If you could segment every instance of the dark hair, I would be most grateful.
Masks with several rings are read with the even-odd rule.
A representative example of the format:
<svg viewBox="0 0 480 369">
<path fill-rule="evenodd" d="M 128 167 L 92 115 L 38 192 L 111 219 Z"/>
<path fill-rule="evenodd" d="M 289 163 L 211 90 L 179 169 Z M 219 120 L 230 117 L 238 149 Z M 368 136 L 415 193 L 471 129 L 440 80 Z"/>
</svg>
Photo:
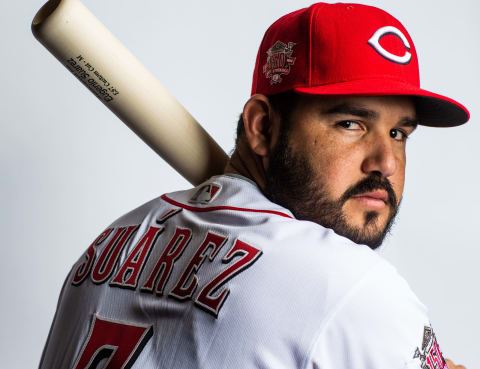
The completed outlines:
<svg viewBox="0 0 480 369">
<path fill-rule="evenodd" d="M 290 121 L 290 117 L 292 112 L 297 104 L 299 95 L 290 90 L 285 92 L 267 96 L 274 110 L 279 114 L 282 125 L 282 129 L 287 129 L 288 127 L 284 124 Z M 241 112 L 239 118 L 237 125 L 235 145 L 238 145 L 239 140 L 245 136 L 245 131 L 243 118 Z"/>
</svg>

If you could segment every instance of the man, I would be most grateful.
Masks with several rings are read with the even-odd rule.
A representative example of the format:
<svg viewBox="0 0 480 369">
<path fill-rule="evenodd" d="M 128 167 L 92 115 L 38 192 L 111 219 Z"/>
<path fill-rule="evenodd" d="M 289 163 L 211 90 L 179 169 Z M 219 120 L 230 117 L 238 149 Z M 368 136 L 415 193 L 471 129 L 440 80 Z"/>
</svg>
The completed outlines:
<svg viewBox="0 0 480 369">
<path fill-rule="evenodd" d="M 268 29 L 258 52 L 251 98 L 246 102 L 237 131 L 237 147 L 223 175 L 215 176 L 196 188 L 164 195 L 119 218 L 95 239 L 67 277 L 40 366 L 44 368 L 362 368 L 447 368 L 425 308 L 394 269 L 372 250 L 380 246 L 394 219 L 403 194 L 406 141 L 418 124 L 434 126 L 456 126 L 468 121 L 468 111 L 454 100 L 420 89 L 416 51 L 408 33 L 396 19 L 376 8 L 355 4 L 318 4 L 283 16 Z"/>
</svg>

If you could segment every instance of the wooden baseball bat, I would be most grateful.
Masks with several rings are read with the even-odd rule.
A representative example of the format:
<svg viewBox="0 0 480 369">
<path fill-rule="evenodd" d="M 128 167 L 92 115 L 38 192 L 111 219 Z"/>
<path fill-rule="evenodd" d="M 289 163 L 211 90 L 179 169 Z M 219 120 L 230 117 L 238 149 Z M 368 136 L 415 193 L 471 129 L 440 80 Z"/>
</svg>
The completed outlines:
<svg viewBox="0 0 480 369">
<path fill-rule="evenodd" d="M 197 185 L 213 175 L 222 173 L 228 157 L 220 147 L 189 113 L 158 81 L 79 0 L 49 0 L 38 12 L 32 21 L 32 32 L 39 41 L 104 104 L 177 171 L 192 184 Z"/>
</svg>

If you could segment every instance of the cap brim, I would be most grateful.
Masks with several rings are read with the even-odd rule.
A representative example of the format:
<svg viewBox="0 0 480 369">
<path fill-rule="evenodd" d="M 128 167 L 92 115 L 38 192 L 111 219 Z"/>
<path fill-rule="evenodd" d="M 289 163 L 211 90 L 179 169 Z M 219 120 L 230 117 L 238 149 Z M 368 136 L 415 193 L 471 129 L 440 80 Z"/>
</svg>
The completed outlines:
<svg viewBox="0 0 480 369">
<path fill-rule="evenodd" d="M 383 79 L 363 79 L 346 82 L 336 83 L 310 87 L 294 87 L 293 90 L 299 94 L 312 95 L 339 96 L 384 96 L 388 95 L 407 96 L 413 97 L 415 102 L 417 117 L 421 125 L 437 127 L 451 127 L 460 125 L 466 123 L 469 119 L 470 115 L 468 110 L 460 103 L 447 97 L 427 91 L 399 81 Z"/>
</svg>

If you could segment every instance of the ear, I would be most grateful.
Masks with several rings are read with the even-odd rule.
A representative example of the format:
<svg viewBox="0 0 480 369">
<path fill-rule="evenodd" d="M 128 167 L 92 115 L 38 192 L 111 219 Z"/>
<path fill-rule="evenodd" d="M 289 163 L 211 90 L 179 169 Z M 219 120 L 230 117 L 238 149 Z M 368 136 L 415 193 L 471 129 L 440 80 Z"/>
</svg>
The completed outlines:
<svg viewBox="0 0 480 369">
<path fill-rule="evenodd" d="M 255 94 L 245 104 L 242 115 L 245 129 L 246 137 L 251 148 L 257 155 L 264 157 L 268 156 L 273 146 L 273 138 L 277 135 L 279 119 L 277 114 L 274 112 L 267 96 L 260 94 Z"/>
</svg>

